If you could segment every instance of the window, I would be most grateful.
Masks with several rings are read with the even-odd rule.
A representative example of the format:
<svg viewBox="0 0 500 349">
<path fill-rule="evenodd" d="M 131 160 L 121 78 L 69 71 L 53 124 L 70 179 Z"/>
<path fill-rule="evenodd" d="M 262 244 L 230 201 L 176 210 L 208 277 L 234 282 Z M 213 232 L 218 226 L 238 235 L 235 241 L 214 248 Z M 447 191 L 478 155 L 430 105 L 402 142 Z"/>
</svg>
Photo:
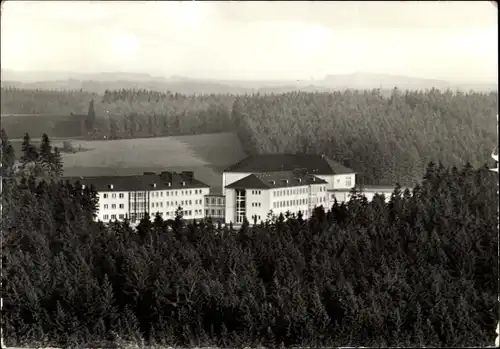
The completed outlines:
<svg viewBox="0 0 500 349">
<path fill-rule="evenodd" d="M 192 200 L 189 200 L 189 205 L 192 205 Z"/>
<path fill-rule="evenodd" d="M 207 198 L 205 199 L 206 205 L 209 205 L 210 201 L 209 198 Z"/>
<path fill-rule="evenodd" d="M 160 207 L 163 208 L 163 202 L 160 202 Z"/>
<path fill-rule="evenodd" d="M 106 194 L 103 194 L 103 197 L 104 199 L 108 198 L 108 194 L 104 193 Z"/>
<path fill-rule="evenodd" d="M 108 209 L 108 204 L 104 204 L 104 209 Z"/>
<path fill-rule="evenodd" d="M 112 214 L 111 217 L 112 220 L 116 220 L 116 214 Z"/>
<path fill-rule="evenodd" d="M 209 214 L 209 210 L 207 209 L 205 209 L 205 215 L 208 216 Z"/>
<path fill-rule="evenodd" d="M 166 195 L 167 196 L 169 196 L 169 192 L 167 190 Z"/>
<path fill-rule="evenodd" d="M 215 215 L 215 209 L 212 209 L 211 212 L 212 215 Z"/>
<path fill-rule="evenodd" d="M 104 221 L 106 221 L 110 218 L 109 217 L 108 215 L 104 215 L 103 218 Z"/>
<path fill-rule="evenodd" d="M 163 197 L 163 192 L 160 192 L 160 197 Z"/>
<path fill-rule="evenodd" d="M 124 208 L 124 204 L 119 204 L 119 208 L 122 209 Z"/>
<path fill-rule="evenodd" d="M 116 193 L 113 193 L 111 197 L 114 198 L 116 198 Z"/>
<path fill-rule="evenodd" d="M 350 176 L 348 177 L 346 177 L 346 186 L 352 186 L 352 180 Z"/>
<path fill-rule="evenodd" d="M 119 198 L 124 198 L 124 194 L 122 193 L 120 193 L 119 196 Z"/>
<path fill-rule="evenodd" d="M 192 210 L 189 210 L 188 213 L 189 216 L 193 215 L 192 214 Z"/>
<path fill-rule="evenodd" d="M 218 215 L 221 216 L 222 216 L 222 210 L 219 209 L 218 211 Z"/>
<path fill-rule="evenodd" d="M 211 203 L 213 205 L 217 204 L 216 203 L 216 199 L 214 198 L 212 198 Z"/>
<path fill-rule="evenodd" d="M 189 195 L 192 195 L 192 190 L 189 190 Z"/>
<path fill-rule="evenodd" d="M 124 219 L 124 214 L 119 214 L 119 219 Z"/>
</svg>

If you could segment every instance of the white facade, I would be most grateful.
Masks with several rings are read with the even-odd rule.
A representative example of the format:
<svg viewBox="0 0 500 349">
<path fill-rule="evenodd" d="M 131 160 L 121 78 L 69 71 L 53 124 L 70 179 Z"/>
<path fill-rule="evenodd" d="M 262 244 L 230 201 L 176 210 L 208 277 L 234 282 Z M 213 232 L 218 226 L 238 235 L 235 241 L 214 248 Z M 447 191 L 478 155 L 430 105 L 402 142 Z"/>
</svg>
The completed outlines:
<svg viewBox="0 0 500 349">
<path fill-rule="evenodd" d="M 225 219 L 227 224 L 231 222 L 240 225 L 243 221 L 242 217 L 245 216 L 250 223 L 254 223 L 254 216 L 258 222 L 266 220 L 268 214 L 272 211 L 273 216 L 279 216 L 280 213 L 285 214 L 288 212 L 296 214 L 300 211 L 305 219 L 310 217 L 315 207 L 323 206 L 328 209 L 327 183 L 314 184 L 266 189 L 226 189 L 226 214 Z M 238 211 L 238 203 L 240 203 L 240 208 Z"/>
<path fill-rule="evenodd" d="M 246 195 L 246 216 L 249 222 L 253 223 L 256 218 L 257 222 L 265 221 L 270 209 L 270 190 L 266 189 L 248 189 Z"/>
<path fill-rule="evenodd" d="M 236 190 L 234 189 L 225 189 L 225 219 L 226 223 L 232 222 L 236 222 Z"/>
<path fill-rule="evenodd" d="M 183 218 L 188 219 L 200 219 L 204 217 L 204 196 L 209 194 L 209 187 L 205 188 L 194 188 L 178 189 L 156 190 L 155 189 L 140 191 L 104 191 L 98 192 L 99 205 L 98 206 L 97 219 L 106 222 L 117 220 L 122 221 L 127 217 L 133 222 L 142 218 L 145 212 L 149 213 L 153 220 L 158 212 L 163 219 L 171 219 L 175 218 L 175 213 L 179 206 L 183 211 Z"/>
<path fill-rule="evenodd" d="M 351 173 L 349 174 L 326 175 L 317 175 L 315 176 L 324 180 L 328 183 L 327 188 L 329 190 L 341 190 L 345 189 L 349 190 L 355 187 L 356 173 Z"/>
<path fill-rule="evenodd" d="M 158 212 L 163 219 L 174 219 L 176 210 L 181 206 L 183 213 L 183 218 L 188 219 L 202 219 L 204 216 L 204 196 L 209 194 L 209 188 L 190 188 L 188 189 L 153 190 L 149 192 L 150 196 L 149 202 L 150 206 L 148 211 L 153 219 Z"/>
<path fill-rule="evenodd" d="M 234 172 L 223 172 L 222 181 L 222 185 L 223 191 L 226 186 L 227 186 L 252 174 L 252 172 L 240 172 L 242 173 Z"/>
<path fill-rule="evenodd" d="M 107 222 L 111 220 L 122 220 L 128 215 L 129 209 L 129 192 L 118 192 L 104 191 L 102 192 L 98 192 L 97 194 L 99 201 L 98 209 L 97 214 L 97 219 L 102 221 Z"/>
<path fill-rule="evenodd" d="M 271 208 L 273 215 L 279 216 L 280 213 L 284 214 L 288 212 L 297 214 L 299 211 L 302 212 L 304 220 L 309 217 L 310 188 L 307 184 L 303 186 L 300 186 L 288 188 L 278 188 L 270 190 Z"/>
</svg>

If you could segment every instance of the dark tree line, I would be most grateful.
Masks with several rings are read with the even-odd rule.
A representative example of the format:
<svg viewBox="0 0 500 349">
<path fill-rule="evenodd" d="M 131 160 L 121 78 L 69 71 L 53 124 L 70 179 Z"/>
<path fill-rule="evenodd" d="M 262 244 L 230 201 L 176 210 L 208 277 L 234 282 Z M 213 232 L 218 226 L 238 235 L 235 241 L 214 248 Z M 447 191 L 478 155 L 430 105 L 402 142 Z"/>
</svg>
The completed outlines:
<svg viewBox="0 0 500 349">
<path fill-rule="evenodd" d="M 159 215 L 152 221 L 144 218 L 135 230 L 127 222 L 104 225 L 93 221 L 97 203 L 94 189 L 53 180 L 45 181 L 28 176 L 16 181 L 4 179 L 2 198 L 2 252 L 7 262 L 4 271 L 4 335 L 8 346 L 34 345 L 103 347 L 95 342 L 104 340 L 154 343 L 173 346 L 212 346 L 235 347 L 264 345 L 269 347 L 288 346 L 473 346 L 490 345 L 494 340 L 497 317 L 498 272 L 497 263 L 497 177 L 485 167 L 476 169 L 469 165 L 461 169 L 429 163 L 422 182 L 410 192 L 396 188 L 388 203 L 379 195 L 371 202 L 356 194 L 347 204 L 336 204 L 328 210 L 319 207 L 307 222 L 300 216 L 282 216 L 251 227 L 247 221 L 238 232 L 231 227 L 215 227 L 209 220 L 186 224 L 181 217 L 165 222 Z"/>
<path fill-rule="evenodd" d="M 40 110 L 64 111 L 67 105 L 74 105 L 73 112 L 87 114 L 88 129 L 94 138 L 109 139 L 184 135 L 226 131 L 237 132 L 244 148 L 250 154 L 270 152 L 293 152 L 323 153 L 358 172 L 360 182 L 372 184 L 392 184 L 397 182 L 411 186 L 421 178 L 429 161 L 440 161 L 447 166 L 460 166 L 468 161 L 474 166 L 480 166 L 488 160 L 491 144 L 496 142 L 495 124 L 498 96 L 497 92 L 487 93 L 439 91 L 435 89 L 424 91 L 402 91 L 395 89 L 387 94 L 379 90 L 363 91 L 346 90 L 329 93 L 316 93 L 296 92 L 279 94 L 227 95 L 183 95 L 176 93 L 141 90 L 125 90 L 105 91 L 102 96 L 92 96 L 83 92 L 56 92 L 2 89 L 2 93 L 8 95 L 7 102 L 2 101 L 2 108 L 7 105 L 9 111 L 23 111 L 26 99 L 40 104 Z M 9 125 L 17 130 L 14 117 L 2 119 L 3 124 Z"/>
</svg>

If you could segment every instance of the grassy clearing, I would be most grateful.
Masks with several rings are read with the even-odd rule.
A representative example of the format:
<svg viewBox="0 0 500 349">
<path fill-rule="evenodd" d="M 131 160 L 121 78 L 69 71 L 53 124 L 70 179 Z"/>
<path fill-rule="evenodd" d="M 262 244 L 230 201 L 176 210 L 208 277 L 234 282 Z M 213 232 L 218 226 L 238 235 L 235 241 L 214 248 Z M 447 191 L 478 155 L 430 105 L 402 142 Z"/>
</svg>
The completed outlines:
<svg viewBox="0 0 500 349">
<path fill-rule="evenodd" d="M 140 174 L 145 171 L 176 170 L 174 171 L 193 170 L 196 178 L 220 190 L 222 169 L 240 160 L 245 157 L 238 137 L 233 133 L 207 134 L 170 137 L 116 140 L 110 141 L 98 140 L 94 141 L 70 140 L 76 149 L 80 146 L 88 151 L 69 154 L 62 154 L 65 168 L 65 175 L 73 176 L 104 175 L 121 175 Z"/>
</svg>

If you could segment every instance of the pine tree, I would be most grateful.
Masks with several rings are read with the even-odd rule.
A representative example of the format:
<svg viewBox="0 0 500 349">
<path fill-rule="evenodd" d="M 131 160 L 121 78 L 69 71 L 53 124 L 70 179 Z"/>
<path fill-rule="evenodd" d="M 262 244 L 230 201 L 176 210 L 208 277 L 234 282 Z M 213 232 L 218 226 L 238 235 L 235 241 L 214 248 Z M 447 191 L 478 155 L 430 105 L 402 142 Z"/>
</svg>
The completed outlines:
<svg viewBox="0 0 500 349">
<path fill-rule="evenodd" d="M 36 176 L 37 172 L 37 165 L 36 163 L 38 159 L 38 154 L 35 146 L 31 144 L 31 140 L 29 135 L 30 134 L 26 133 L 23 140 L 21 148 L 23 154 L 21 158 L 22 168 L 25 175 L 30 176 Z"/>
<path fill-rule="evenodd" d="M 56 176 L 58 177 L 62 177 L 63 175 L 63 162 L 61 154 L 58 148 L 59 147 L 54 147 L 54 151 L 52 155 L 52 159 L 51 163 L 52 165 L 52 169 L 51 173 Z"/>
<path fill-rule="evenodd" d="M 4 173 L 8 175 L 12 173 L 15 162 L 15 152 L 12 145 L 8 139 L 6 131 L 2 127 L 1 134 L 1 154 L 2 166 Z"/>
<path fill-rule="evenodd" d="M 52 163 L 53 159 L 52 148 L 49 137 L 44 133 L 42 136 L 39 153 L 39 162 L 42 169 L 45 173 L 46 174 L 50 176 L 52 175 Z"/>
<path fill-rule="evenodd" d="M 93 132 L 95 125 L 95 120 L 96 116 L 95 113 L 94 100 L 92 99 L 89 103 L 88 111 L 87 116 L 87 122 L 86 124 L 87 132 Z"/>
</svg>

